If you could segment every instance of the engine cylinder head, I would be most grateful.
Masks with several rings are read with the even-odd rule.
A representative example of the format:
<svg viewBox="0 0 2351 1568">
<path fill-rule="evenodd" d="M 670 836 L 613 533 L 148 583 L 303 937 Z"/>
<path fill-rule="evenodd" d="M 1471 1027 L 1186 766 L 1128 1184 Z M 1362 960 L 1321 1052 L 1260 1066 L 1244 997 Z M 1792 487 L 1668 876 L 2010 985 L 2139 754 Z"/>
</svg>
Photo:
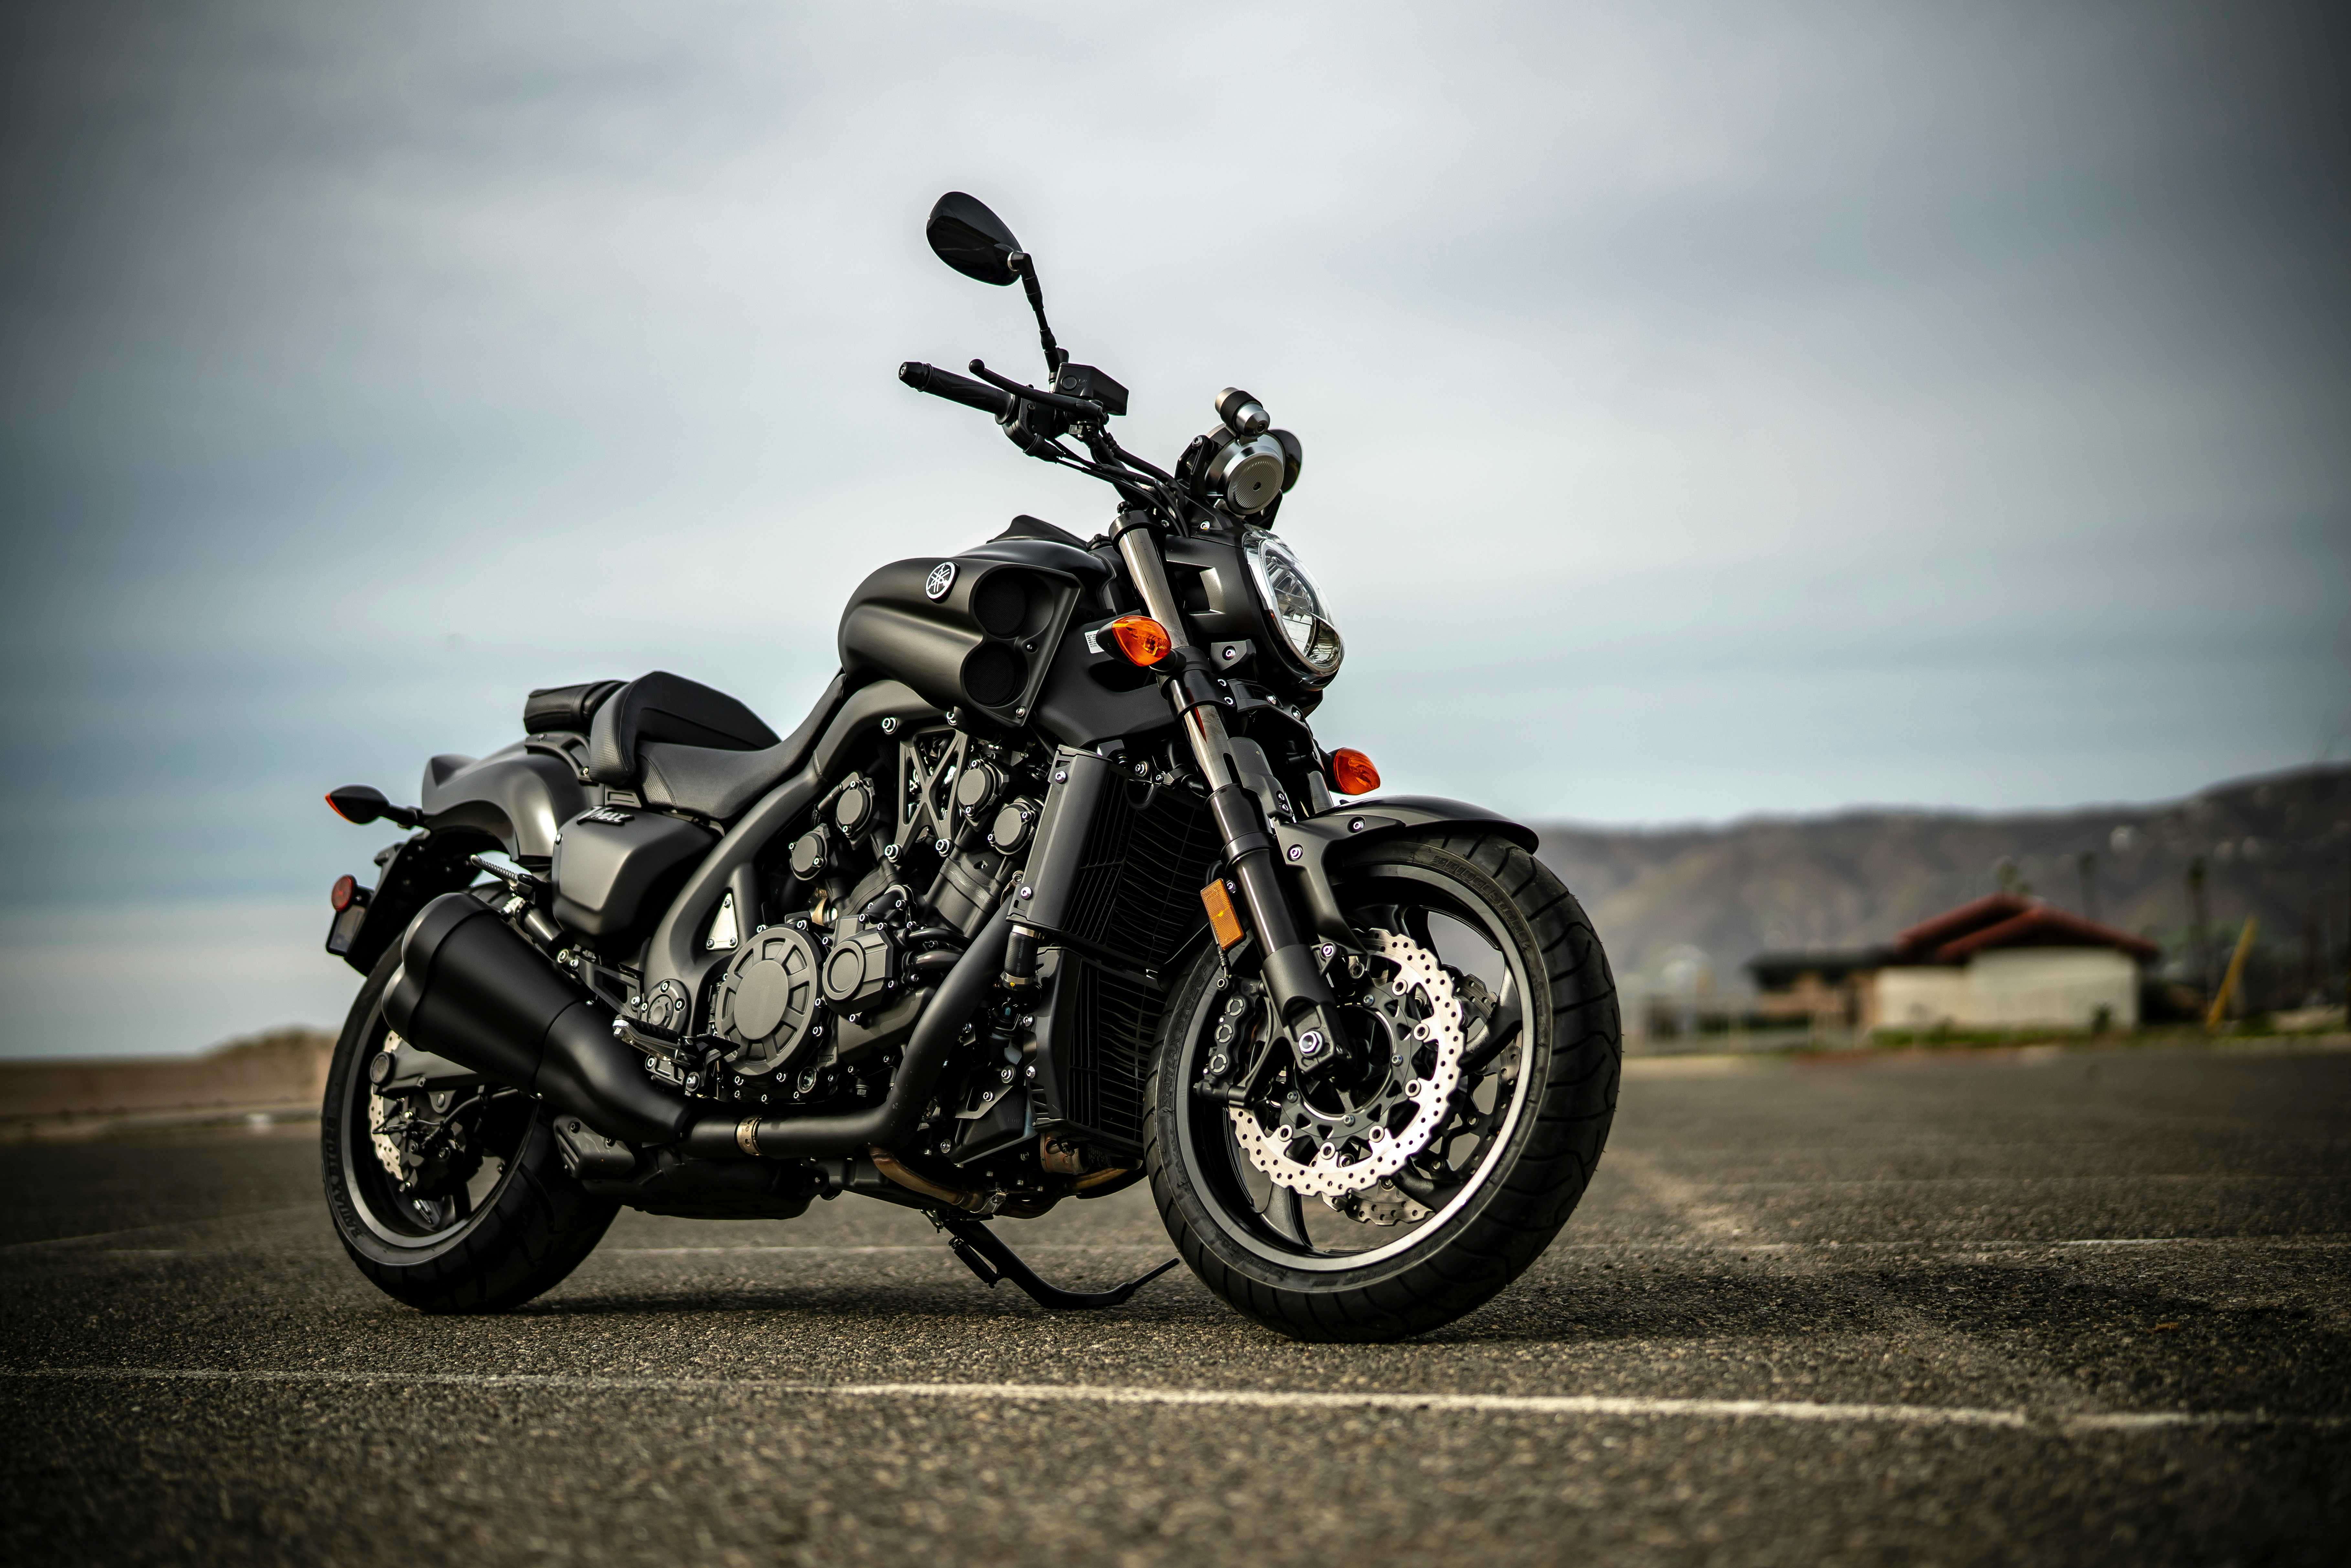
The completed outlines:
<svg viewBox="0 0 2351 1568">
<path fill-rule="evenodd" d="M 975 817 L 999 796 L 1008 782 L 1008 777 L 1004 769 L 991 760 L 978 759 L 967 764 L 955 783 L 955 799 L 957 808 L 966 817 Z"/>
<path fill-rule="evenodd" d="M 790 851 L 789 862 L 793 876 L 803 882 L 814 881 L 834 866 L 837 857 L 830 835 L 824 827 L 820 826 L 794 841 Z"/>
<path fill-rule="evenodd" d="M 877 796 L 872 783 L 859 777 L 845 786 L 836 798 L 833 809 L 833 821 L 842 833 L 852 839 L 862 836 L 872 823 L 876 814 Z"/>
<path fill-rule="evenodd" d="M 1008 801 L 999 810 L 991 824 L 988 841 L 998 853 L 1010 856 L 1027 846 L 1040 810 L 1036 803 L 1024 799 Z"/>
</svg>

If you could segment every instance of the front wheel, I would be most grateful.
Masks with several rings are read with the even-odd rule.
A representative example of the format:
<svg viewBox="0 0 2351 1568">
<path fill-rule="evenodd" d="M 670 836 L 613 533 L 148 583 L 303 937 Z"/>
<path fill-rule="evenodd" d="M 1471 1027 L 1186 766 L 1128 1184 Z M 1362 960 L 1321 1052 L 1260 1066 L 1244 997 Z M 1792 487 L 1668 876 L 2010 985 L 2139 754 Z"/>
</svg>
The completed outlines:
<svg viewBox="0 0 2351 1568">
<path fill-rule="evenodd" d="M 1620 1061 L 1619 1010 L 1605 956 L 1582 908 L 1545 865 L 1499 835 L 1467 831 L 1368 845 L 1332 873 L 1357 948 L 1333 976 L 1349 1039 L 1347 1056 L 1301 1079 L 1259 983 L 1228 977 L 1215 951 L 1205 951 L 1177 984 L 1155 1055 L 1145 1157 L 1157 1206 L 1179 1252 L 1207 1286 L 1246 1315 L 1296 1339 L 1389 1341 L 1443 1325 L 1489 1301 L 1538 1257 L 1571 1216 L 1597 1165 L 1614 1113 Z M 1204 1082 L 1243 1088 L 1246 1104 L 1200 1092 Z"/>
</svg>

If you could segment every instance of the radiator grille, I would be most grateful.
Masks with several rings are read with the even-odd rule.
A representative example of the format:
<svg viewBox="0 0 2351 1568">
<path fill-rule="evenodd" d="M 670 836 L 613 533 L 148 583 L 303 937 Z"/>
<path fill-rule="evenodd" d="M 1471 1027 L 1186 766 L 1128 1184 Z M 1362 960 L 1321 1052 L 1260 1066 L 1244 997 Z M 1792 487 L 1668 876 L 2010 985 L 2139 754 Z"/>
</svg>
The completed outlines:
<svg viewBox="0 0 2351 1568">
<path fill-rule="evenodd" d="M 1146 984 L 1082 960 L 1074 960 L 1068 1028 L 1059 1032 L 1056 1051 L 1062 1112 L 1065 1120 L 1139 1153 L 1143 1142 L 1146 1063 L 1165 1002 L 1165 996 Z"/>
<path fill-rule="evenodd" d="M 1105 793 L 1088 834 L 1065 928 L 1072 936 L 1143 970 L 1163 971 L 1207 922 L 1197 890 L 1207 883 L 1221 853 L 1221 844 L 1206 801 L 1187 788 L 1161 788 L 1144 810 L 1139 809 L 1143 794 L 1131 784 L 1114 783 Z"/>
</svg>

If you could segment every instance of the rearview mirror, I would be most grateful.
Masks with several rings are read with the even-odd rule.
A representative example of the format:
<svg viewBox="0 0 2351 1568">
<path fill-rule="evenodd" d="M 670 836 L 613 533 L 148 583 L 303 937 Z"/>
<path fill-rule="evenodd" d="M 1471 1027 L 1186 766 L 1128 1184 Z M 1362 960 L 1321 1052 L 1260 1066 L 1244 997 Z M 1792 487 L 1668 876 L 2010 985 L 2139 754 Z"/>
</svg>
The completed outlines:
<svg viewBox="0 0 2351 1568">
<path fill-rule="evenodd" d="M 925 235 L 935 252 L 946 265 L 968 277 L 997 286 L 1008 286 L 1017 279 L 1008 257 L 1023 249 L 1002 220 L 982 203 L 967 193 L 951 191 L 937 200 L 926 222 Z"/>
</svg>

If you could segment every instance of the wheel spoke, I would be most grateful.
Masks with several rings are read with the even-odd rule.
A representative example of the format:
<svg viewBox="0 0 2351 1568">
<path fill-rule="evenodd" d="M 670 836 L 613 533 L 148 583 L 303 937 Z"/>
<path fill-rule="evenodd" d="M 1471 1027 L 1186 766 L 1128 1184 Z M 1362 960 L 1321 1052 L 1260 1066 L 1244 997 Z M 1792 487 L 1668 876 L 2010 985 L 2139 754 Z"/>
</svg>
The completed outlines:
<svg viewBox="0 0 2351 1568">
<path fill-rule="evenodd" d="M 1302 1249 L 1311 1249 L 1312 1246 L 1305 1228 L 1302 1201 L 1299 1193 L 1278 1184 L 1272 1184 L 1264 1215 L 1269 1224 L 1283 1238 Z"/>
<path fill-rule="evenodd" d="M 1493 994 L 1479 1027 L 1466 1042 L 1461 1064 L 1465 1075 L 1476 1073 L 1518 1037 L 1524 1019 L 1515 977 L 1506 970 L 1500 993 Z"/>
</svg>

